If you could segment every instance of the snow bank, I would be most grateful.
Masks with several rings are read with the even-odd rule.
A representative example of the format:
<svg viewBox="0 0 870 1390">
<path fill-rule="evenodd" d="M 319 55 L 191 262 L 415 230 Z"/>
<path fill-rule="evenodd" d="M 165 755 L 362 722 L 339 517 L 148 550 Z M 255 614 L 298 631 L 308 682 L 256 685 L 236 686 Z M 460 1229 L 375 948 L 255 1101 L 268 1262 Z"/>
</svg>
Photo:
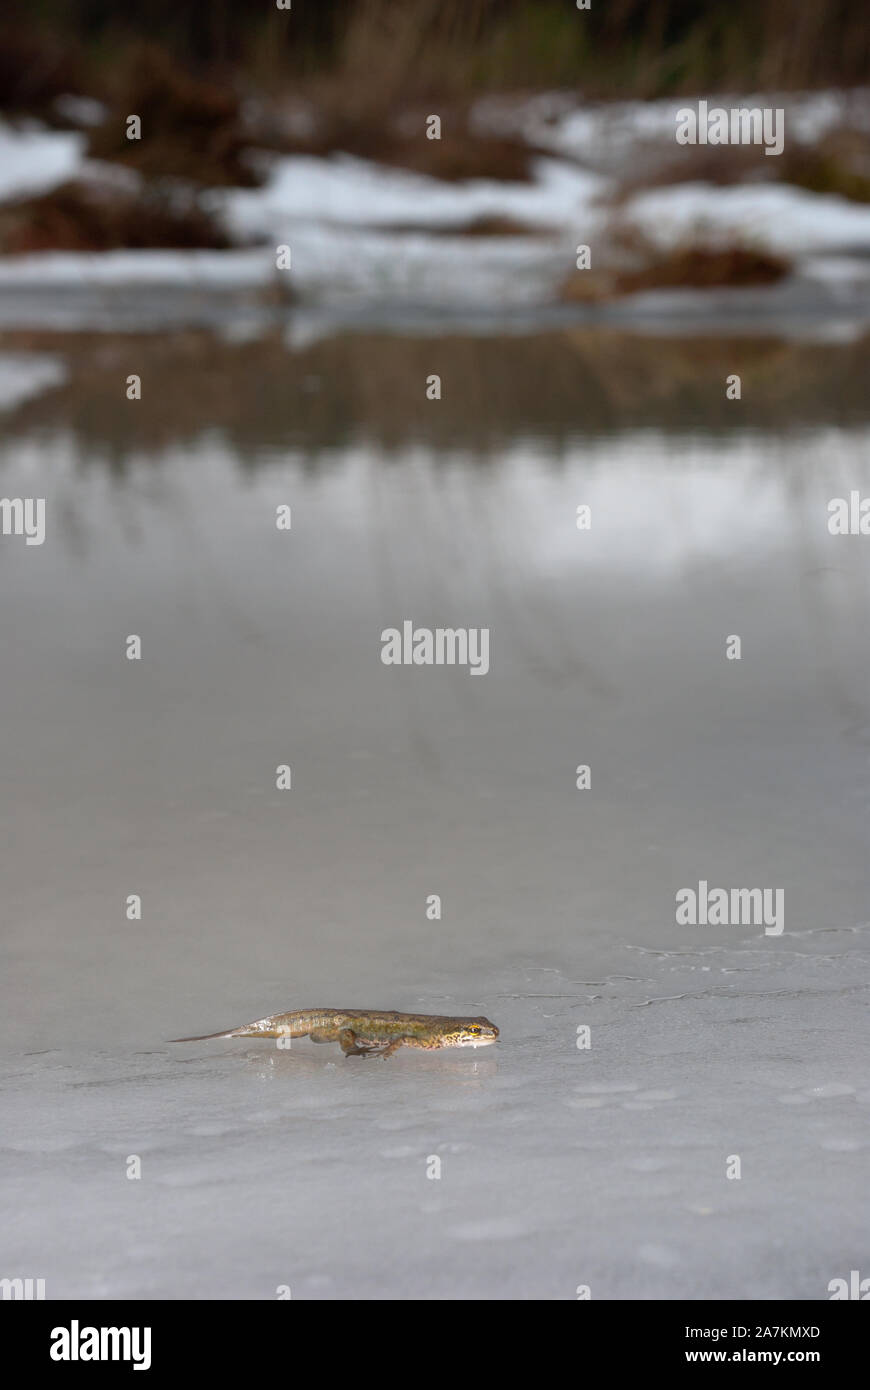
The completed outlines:
<svg viewBox="0 0 870 1390">
<path fill-rule="evenodd" d="M 0 201 L 43 193 L 76 176 L 83 163 L 87 137 L 77 132 L 62 132 L 42 129 L 34 125 L 15 126 L 0 120 Z"/>
</svg>

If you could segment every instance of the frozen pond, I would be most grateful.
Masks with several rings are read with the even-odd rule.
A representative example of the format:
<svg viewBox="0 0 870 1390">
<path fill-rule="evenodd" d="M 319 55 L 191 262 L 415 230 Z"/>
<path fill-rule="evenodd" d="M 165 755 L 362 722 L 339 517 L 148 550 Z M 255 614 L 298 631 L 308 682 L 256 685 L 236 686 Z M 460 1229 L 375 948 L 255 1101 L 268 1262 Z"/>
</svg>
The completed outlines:
<svg viewBox="0 0 870 1390">
<path fill-rule="evenodd" d="M 862 345 L 672 345 L 571 332 L 510 340 L 343 338 L 291 350 L 280 340 L 241 345 L 25 335 L 0 342 L 1 495 L 46 498 L 45 544 L 0 536 L 2 703 L 0 832 L 4 897 L 0 1007 L 0 1277 L 45 1277 L 47 1297 L 274 1298 L 282 1285 L 295 1297 L 572 1298 L 586 1285 L 594 1298 L 826 1298 L 831 1279 L 870 1269 L 868 1004 L 870 737 L 870 537 L 829 534 L 830 499 L 870 496 L 870 416 Z M 501 1027 L 499 1046 L 481 1052 L 401 1053 L 387 1062 L 344 1060 L 336 1048 L 224 1042 L 169 1046 L 164 1040 L 309 1005 L 484 1013 Z M 383 665 L 380 633 L 403 624 L 490 630 L 490 670 Z M 782 932 L 747 923 L 688 925 L 676 921 L 675 894 L 704 880 L 712 888 L 782 890 Z M 744 401 L 724 401 L 725 372 L 743 373 Z M 144 398 L 128 403 L 123 382 L 138 369 Z M 427 374 L 441 374 L 444 399 L 425 400 Z M 142 660 L 126 660 L 129 635 L 142 637 Z M 292 788 L 277 790 L 277 766 L 292 767 Z M 292 507 L 292 530 L 275 527 L 280 506 Z M 141 895 L 142 920 L 126 918 L 131 894 Z"/>
</svg>

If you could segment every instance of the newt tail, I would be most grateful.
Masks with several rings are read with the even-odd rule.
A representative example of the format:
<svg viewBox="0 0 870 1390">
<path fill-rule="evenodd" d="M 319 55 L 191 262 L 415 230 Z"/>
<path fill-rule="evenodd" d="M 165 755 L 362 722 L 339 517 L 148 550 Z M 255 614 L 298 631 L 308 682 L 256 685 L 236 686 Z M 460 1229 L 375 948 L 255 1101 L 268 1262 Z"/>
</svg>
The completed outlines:
<svg viewBox="0 0 870 1390">
<path fill-rule="evenodd" d="M 338 1042 L 345 1055 L 377 1055 L 386 1058 L 403 1045 L 430 1050 L 452 1047 L 478 1047 L 494 1043 L 499 1035 L 499 1029 L 486 1018 L 409 1014 L 391 1011 L 345 1010 L 321 1008 L 273 1015 L 226 1031 L 170 1040 L 174 1042 L 192 1042 L 241 1037 L 280 1038 L 308 1037 L 315 1043 Z"/>
</svg>

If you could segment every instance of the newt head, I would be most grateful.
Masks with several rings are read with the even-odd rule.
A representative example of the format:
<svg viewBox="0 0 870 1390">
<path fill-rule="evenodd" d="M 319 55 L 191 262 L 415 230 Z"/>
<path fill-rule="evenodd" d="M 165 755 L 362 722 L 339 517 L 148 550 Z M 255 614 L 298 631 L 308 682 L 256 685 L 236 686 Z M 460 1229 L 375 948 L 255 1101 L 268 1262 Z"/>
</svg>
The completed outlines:
<svg viewBox="0 0 870 1390">
<path fill-rule="evenodd" d="M 450 1030 L 445 1040 L 445 1045 L 457 1047 L 477 1047 L 489 1045 L 496 1042 L 499 1036 L 499 1029 L 487 1019 L 483 1017 L 471 1019 L 457 1019 L 455 1029 Z"/>
</svg>

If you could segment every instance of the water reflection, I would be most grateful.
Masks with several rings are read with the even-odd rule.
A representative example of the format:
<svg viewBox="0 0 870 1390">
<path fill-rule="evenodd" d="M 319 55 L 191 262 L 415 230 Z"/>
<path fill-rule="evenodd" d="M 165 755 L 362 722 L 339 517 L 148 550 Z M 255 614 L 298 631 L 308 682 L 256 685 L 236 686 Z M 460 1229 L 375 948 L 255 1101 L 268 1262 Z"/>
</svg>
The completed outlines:
<svg viewBox="0 0 870 1390">
<path fill-rule="evenodd" d="M 279 332 L 239 344 L 198 332 L 146 335 L 1 334 L 0 348 L 15 388 L 0 392 L 8 443 L 51 431 L 67 435 L 80 469 L 99 464 L 120 473 L 172 446 L 187 447 L 207 435 L 219 436 L 245 469 L 274 466 L 290 449 L 302 469 L 335 461 L 335 453 L 367 441 L 389 462 L 420 442 L 447 462 L 457 454 L 497 464 L 504 450 L 518 440 L 534 438 L 540 460 L 557 468 L 569 443 L 643 430 L 729 439 L 746 430 L 792 435 L 811 428 L 857 426 L 870 418 L 866 387 L 870 356 L 870 339 L 821 345 L 770 338 L 651 338 L 612 331 L 572 330 L 501 337 L 402 337 L 351 333 L 291 349 Z M 123 383 L 134 372 L 143 380 L 143 400 L 135 410 L 126 399 Z M 739 404 L 725 398 L 725 377 L 739 369 L 745 387 Z M 435 371 L 442 376 L 442 397 L 437 403 L 426 400 L 425 379 Z M 32 393 L 20 379 L 29 352 L 32 362 Z"/>
<path fill-rule="evenodd" d="M 308 1048 L 270 1049 L 244 1053 L 244 1060 L 260 1080 L 272 1080 L 298 1077 L 323 1081 L 324 1073 L 333 1068 L 353 1078 L 355 1071 L 378 1074 L 387 1067 L 403 1085 L 410 1078 L 428 1086 L 433 1082 L 445 1082 L 472 1089 L 495 1077 L 499 1071 L 496 1057 L 476 1057 L 458 1052 L 427 1052 L 425 1057 L 396 1054 L 385 1061 L 376 1057 L 345 1058 L 331 1049 L 322 1048 L 325 1054 L 322 1059 Z M 412 1065 L 424 1068 L 419 1072 L 411 1072 Z"/>
</svg>

